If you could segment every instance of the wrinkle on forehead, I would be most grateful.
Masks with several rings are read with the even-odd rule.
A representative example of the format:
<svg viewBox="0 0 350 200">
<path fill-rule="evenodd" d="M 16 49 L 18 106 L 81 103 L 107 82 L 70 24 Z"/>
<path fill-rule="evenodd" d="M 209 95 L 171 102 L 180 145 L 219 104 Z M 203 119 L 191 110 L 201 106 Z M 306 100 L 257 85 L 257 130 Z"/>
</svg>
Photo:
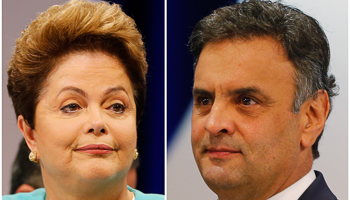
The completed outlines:
<svg viewBox="0 0 350 200">
<path fill-rule="evenodd" d="M 258 90 L 261 95 L 271 102 L 275 102 L 277 95 L 287 95 L 291 105 L 294 98 L 294 93 L 296 88 L 294 79 L 295 69 L 293 63 L 288 60 L 282 45 L 277 41 L 268 37 L 262 38 L 253 38 L 249 40 L 243 40 L 241 39 L 233 41 L 229 39 L 216 42 L 211 42 L 206 45 L 201 53 L 195 73 L 194 84 L 194 88 L 204 89 L 211 93 L 229 95 L 241 93 L 243 91 L 247 92 L 249 88 L 251 94 L 253 88 Z M 293 92 L 283 93 L 288 90 Z M 278 92 L 281 94 L 276 94 Z"/>
</svg>

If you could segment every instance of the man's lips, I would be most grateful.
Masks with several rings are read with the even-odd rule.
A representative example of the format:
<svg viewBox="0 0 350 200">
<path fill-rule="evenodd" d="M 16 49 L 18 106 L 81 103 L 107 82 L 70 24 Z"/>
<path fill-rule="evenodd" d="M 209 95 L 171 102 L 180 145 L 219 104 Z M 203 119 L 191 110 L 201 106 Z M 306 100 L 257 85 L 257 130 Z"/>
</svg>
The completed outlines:
<svg viewBox="0 0 350 200">
<path fill-rule="evenodd" d="M 92 154 L 107 154 L 112 153 L 115 149 L 107 145 L 103 144 L 91 144 L 80 147 L 75 151 L 82 152 Z"/>
<path fill-rule="evenodd" d="M 213 159 L 218 158 L 227 158 L 236 155 L 241 154 L 243 153 L 239 150 L 227 148 L 207 148 L 205 152 L 208 153 L 209 157 L 209 158 Z"/>
</svg>

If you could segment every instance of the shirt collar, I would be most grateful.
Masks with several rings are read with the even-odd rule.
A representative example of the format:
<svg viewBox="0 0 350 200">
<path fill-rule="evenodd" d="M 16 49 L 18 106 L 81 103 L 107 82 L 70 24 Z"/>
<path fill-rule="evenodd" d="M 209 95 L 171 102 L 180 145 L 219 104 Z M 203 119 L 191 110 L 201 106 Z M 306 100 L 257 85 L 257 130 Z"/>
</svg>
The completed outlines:
<svg viewBox="0 0 350 200">
<path fill-rule="evenodd" d="M 306 175 L 290 186 L 279 193 L 275 195 L 268 199 L 269 200 L 297 200 L 306 190 L 312 183 L 316 178 L 316 176 L 313 170 L 310 170 Z"/>
</svg>

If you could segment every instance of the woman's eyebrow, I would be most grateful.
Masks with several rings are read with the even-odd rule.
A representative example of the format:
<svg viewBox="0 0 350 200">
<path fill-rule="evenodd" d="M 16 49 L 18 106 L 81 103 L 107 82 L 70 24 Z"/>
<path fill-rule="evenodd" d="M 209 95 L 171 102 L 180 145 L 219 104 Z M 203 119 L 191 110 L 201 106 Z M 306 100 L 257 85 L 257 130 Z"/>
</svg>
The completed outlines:
<svg viewBox="0 0 350 200">
<path fill-rule="evenodd" d="M 79 88 L 72 86 L 67 86 L 63 88 L 58 92 L 59 93 L 55 96 L 57 97 L 62 93 L 66 91 L 73 91 L 80 94 L 81 95 L 85 97 L 87 97 L 86 93 L 82 90 Z"/>
<path fill-rule="evenodd" d="M 73 91 L 85 97 L 87 97 L 87 94 L 81 89 L 74 86 L 67 86 L 63 88 L 58 92 L 59 93 L 55 96 L 57 97 L 62 93 L 66 91 Z M 116 87 L 108 88 L 104 94 L 105 95 L 107 95 L 114 92 L 118 91 L 122 91 L 126 92 L 126 89 L 122 86 L 118 86 Z"/>
<path fill-rule="evenodd" d="M 118 87 L 113 87 L 109 88 L 105 91 L 104 95 L 107 95 L 114 92 L 121 91 L 125 91 L 123 92 L 127 93 L 125 88 L 122 86 L 116 86 Z"/>
</svg>

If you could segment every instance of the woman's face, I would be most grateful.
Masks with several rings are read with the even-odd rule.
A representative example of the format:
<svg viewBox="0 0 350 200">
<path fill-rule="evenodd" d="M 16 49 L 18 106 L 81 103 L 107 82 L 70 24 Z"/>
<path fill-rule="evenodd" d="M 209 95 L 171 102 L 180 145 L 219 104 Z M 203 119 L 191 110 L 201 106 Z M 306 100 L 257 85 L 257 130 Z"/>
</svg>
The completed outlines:
<svg viewBox="0 0 350 200">
<path fill-rule="evenodd" d="M 43 176 L 62 177 L 75 180 L 94 180 L 110 178 L 123 179 L 132 163 L 136 141 L 136 110 L 131 83 L 121 62 L 115 58 L 103 53 L 94 53 L 82 52 L 68 55 L 54 70 L 48 78 L 39 99 L 35 116 L 35 128 L 33 132 L 37 147 L 38 155 L 42 166 Z"/>
</svg>

